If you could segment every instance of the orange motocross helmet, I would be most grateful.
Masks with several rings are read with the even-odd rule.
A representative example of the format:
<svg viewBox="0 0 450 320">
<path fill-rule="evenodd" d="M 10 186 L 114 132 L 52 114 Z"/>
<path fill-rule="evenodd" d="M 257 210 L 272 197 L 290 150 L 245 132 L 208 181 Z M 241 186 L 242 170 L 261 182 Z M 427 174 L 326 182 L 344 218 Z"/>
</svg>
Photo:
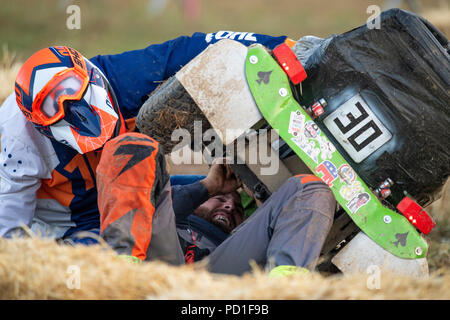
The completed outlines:
<svg viewBox="0 0 450 320">
<path fill-rule="evenodd" d="M 16 77 L 15 90 L 17 104 L 27 119 L 33 123 L 37 130 L 48 137 L 73 148 L 81 154 L 101 148 L 108 140 L 124 131 L 124 122 L 113 90 L 103 73 L 87 59 L 74 49 L 63 46 L 44 48 L 32 55 L 24 64 Z"/>
</svg>

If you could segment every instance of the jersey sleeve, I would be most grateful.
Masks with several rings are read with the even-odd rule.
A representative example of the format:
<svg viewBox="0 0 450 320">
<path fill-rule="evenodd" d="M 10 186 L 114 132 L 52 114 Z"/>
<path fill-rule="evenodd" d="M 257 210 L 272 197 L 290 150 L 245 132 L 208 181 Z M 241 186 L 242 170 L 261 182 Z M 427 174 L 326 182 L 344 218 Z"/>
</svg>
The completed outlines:
<svg viewBox="0 0 450 320">
<path fill-rule="evenodd" d="M 23 115 L 17 113 L 8 119 L 8 117 L 15 111 L 12 106 L 7 104 L 14 103 L 16 100 L 8 98 L 0 109 L 0 127 L 1 141 L 0 164 L 0 237 L 6 237 L 11 236 L 13 232 L 21 230 L 22 225 L 30 226 L 35 213 L 37 200 L 36 193 L 41 184 L 41 179 L 48 177 L 50 173 L 48 167 L 42 159 L 42 155 L 34 143 L 39 138 L 38 133 L 31 124 L 27 124 Z"/>
<path fill-rule="evenodd" d="M 272 36 L 243 32 L 221 31 L 215 33 L 195 33 L 191 36 L 182 36 L 164 43 L 151 45 L 145 49 L 130 51 L 115 55 L 102 55 L 89 59 L 104 72 L 115 92 L 123 115 L 127 119 L 136 116 L 141 106 L 148 96 L 160 83 L 173 75 L 208 46 L 223 39 L 229 39 L 237 41 L 247 46 L 256 43 L 260 43 L 271 49 L 287 40 L 286 36 L 272 37 Z"/>
</svg>

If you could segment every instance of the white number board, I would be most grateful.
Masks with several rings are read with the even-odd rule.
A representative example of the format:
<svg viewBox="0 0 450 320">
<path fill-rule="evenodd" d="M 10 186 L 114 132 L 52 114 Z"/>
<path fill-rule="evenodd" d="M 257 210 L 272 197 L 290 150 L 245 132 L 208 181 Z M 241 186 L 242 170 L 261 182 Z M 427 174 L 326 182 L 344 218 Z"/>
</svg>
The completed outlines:
<svg viewBox="0 0 450 320">
<path fill-rule="evenodd" d="M 392 138 L 392 134 L 388 130 L 374 114 L 362 97 L 358 94 L 347 101 L 324 119 L 324 124 L 354 161 L 358 164 L 365 159 Z"/>
</svg>

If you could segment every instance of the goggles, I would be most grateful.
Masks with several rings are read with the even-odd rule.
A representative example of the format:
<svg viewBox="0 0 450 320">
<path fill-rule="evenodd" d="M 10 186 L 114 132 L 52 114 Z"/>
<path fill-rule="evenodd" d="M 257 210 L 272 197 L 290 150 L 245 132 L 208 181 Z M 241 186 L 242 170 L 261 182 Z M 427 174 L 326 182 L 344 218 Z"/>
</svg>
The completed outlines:
<svg viewBox="0 0 450 320">
<path fill-rule="evenodd" d="M 33 122 L 45 126 L 51 125 L 64 118 L 65 114 L 64 107 L 64 102 L 68 100 L 80 100 L 82 97 L 89 83 L 89 77 L 83 56 L 74 49 L 67 47 L 58 47 L 59 54 L 69 56 L 73 64 L 73 67 L 58 72 L 53 77 L 36 96 L 32 104 L 33 116 Z"/>
</svg>

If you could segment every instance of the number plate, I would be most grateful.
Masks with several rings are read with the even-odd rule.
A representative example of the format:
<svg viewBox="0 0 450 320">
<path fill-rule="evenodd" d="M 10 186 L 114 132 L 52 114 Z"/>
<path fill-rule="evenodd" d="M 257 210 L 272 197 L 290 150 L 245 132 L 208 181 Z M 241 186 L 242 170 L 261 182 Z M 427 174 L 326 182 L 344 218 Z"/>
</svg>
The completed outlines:
<svg viewBox="0 0 450 320">
<path fill-rule="evenodd" d="M 329 115 L 324 121 L 325 125 L 344 149 L 356 163 L 360 163 L 392 138 L 392 134 L 388 130 L 374 114 L 362 97 L 358 94 L 350 99 Z"/>
</svg>

